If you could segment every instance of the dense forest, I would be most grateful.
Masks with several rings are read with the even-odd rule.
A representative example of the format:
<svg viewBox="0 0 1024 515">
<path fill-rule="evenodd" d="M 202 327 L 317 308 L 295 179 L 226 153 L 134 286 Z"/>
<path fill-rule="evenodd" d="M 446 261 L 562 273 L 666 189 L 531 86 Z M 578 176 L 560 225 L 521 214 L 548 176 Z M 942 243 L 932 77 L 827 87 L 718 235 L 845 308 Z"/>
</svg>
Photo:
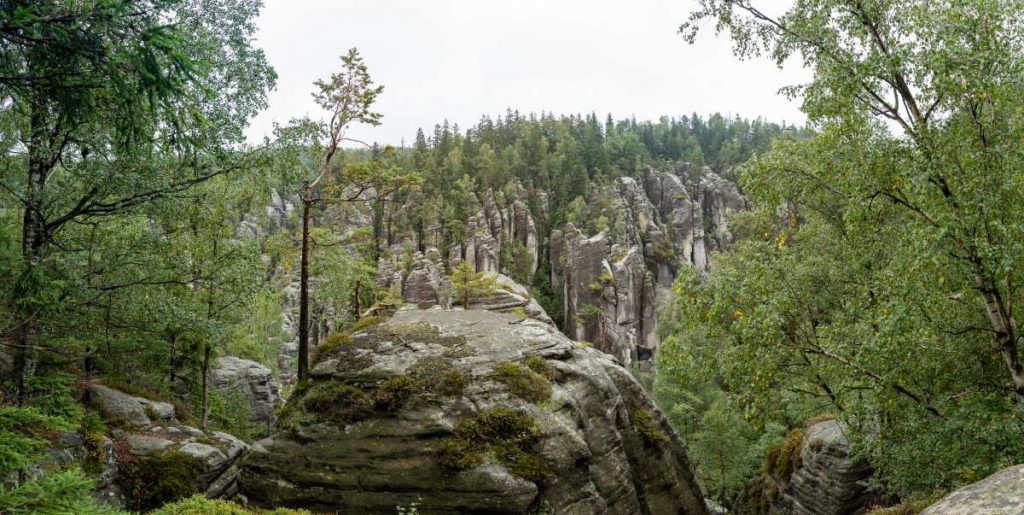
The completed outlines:
<svg viewBox="0 0 1024 515">
<path fill-rule="evenodd" d="M 803 104 L 807 126 L 720 114 L 664 116 L 655 122 L 607 115 L 504 112 L 465 128 L 443 121 L 397 146 L 349 139 L 352 126 L 387 123 L 374 104 L 383 93 L 357 49 L 342 55 L 336 73 L 309 86 L 323 115 L 293 120 L 257 144 L 242 135 L 278 78 L 253 37 L 261 3 L 253 0 L 51 0 L 0 4 L 0 161 L 0 513 L 112 513 L 151 510 L 198 492 L 191 479 L 203 475 L 172 452 L 137 458 L 118 440 L 132 428 L 96 400 L 107 391 L 144 401 L 144 417 L 186 423 L 202 446 L 222 432 L 247 443 L 309 423 L 300 407 L 319 406 L 326 412 L 366 395 L 347 384 L 319 404 L 312 370 L 392 311 L 414 308 L 404 283 L 414 271 L 436 270 L 464 312 L 501 289 L 538 304 L 545 319 L 586 349 L 610 353 L 606 310 L 635 302 L 618 281 L 628 271 L 656 303 L 656 345 L 638 344 L 617 356 L 661 410 L 630 410 L 642 450 L 684 441 L 682 453 L 708 499 L 735 513 L 776 513 L 812 425 L 836 420 L 865 476 L 858 508 L 893 506 L 891 513 L 916 513 L 946 492 L 1024 460 L 1024 370 L 1016 321 L 1024 253 L 1021 86 L 1024 69 L 1024 6 L 1019 2 L 798 2 L 783 17 L 774 18 L 747 2 L 701 0 L 681 31 L 691 42 L 709 21 L 731 37 L 739 58 L 800 59 L 814 73 L 810 83 L 786 91 Z M 239 358 L 268 373 L 279 410 L 257 416 L 251 398 L 216 386 L 221 357 Z M 552 474 L 531 460 L 536 428 L 506 413 L 519 448 L 486 439 L 492 458 L 552 491 Z M 542 392 L 529 409 L 559 411 L 550 393 L 559 371 L 527 358 L 524 366 L 500 364 L 522 390 Z M 414 387 L 405 375 L 375 382 L 369 403 L 378 413 L 400 409 Z M 573 245 L 605 245 L 582 292 L 571 289 Z M 708 240 L 709 263 L 681 251 L 678 205 L 693 200 L 686 232 Z M 245 507 L 194 498 L 163 508 L 169 513 L 240 513 Z M 478 417 L 448 430 L 465 452 L 488 419 Z M 713 187 L 737 192 L 744 209 L 711 206 Z M 69 438 L 80 442 L 84 457 L 66 462 L 52 458 Z M 650 186 L 667 177 L 683 185 L 658 204 Z M 118 506 L 93 493 L 113 481 L 125 491 Z M 632 247 L 642 256 L 626 270 Z M 664 416 L 671 438 L 656 424 Z"/>
</svg>

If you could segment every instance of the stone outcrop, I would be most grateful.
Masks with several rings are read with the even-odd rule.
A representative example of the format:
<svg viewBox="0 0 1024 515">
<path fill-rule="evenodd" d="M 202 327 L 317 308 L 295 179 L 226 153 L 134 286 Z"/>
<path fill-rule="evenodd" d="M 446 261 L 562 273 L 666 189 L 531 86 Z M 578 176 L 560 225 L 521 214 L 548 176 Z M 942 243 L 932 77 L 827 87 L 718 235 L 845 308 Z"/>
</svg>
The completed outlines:
<svg viewBox="0 0 1024 515">
<path fill-rule="evenodd" d="M 276 420 L 275 410 L 281 405 L 280 388 L 270 369 L 254 361 L 231 356 L 224 356 L 217 359 L 210 372 L 211 387 L 222 397 L 241 394 L 250 408 L 250 419 L 253 424 L 269 428 Z"/>
<path fill-rule="evenodd" d="M 1015 465 L 1003 469 L 977 482 L 955 490 L 921 512 L 921 515 L 957 515 L 962 514 L 981 515 L 1024 514 L 1024 465 Z"/>
<path fill-rule="evenodd" d="M 527 289 L 510 278 L 500 274 L 494 274 L 497 287 L 493 293 L 487 296 L 470 298 L 470 309 L 481 309 L 503 313 L 518 314 L 544 323 L 554 327 L 554 323 L 544 310 L 530 294 Z"/>
<path fill-rule="evenodd" d="M 143 485 L 125 486 L 133 481 L 145 481 L 139 475 L 142 466 L 158 466 L 168 460 L 188 464 L 190 471 L 185 479 L 193 482 L 194 493 L 202 493 L 211 498 L 230 497 L 237 493 L 238 460 L 249 449 L 246 443 L 226 433 L 202 430 L 182 424 L 177 419 L 173 405 L 132 395 L 101 385 L 90 385 L 87 389 L 87 402 L 99 411 L 112 431 L 98 442 L 99 448 L 89 448 L 81 435 L 73 434 L 62 437 L 50 453 L 52 459 L 48 461 L 62 467 L 89 459 L 101 459 L 101 471 L 95 493 L 98 499 L 111 506 L 122 507 L 136 505 L 140 499 L 127 499 L 128 494 L 150 495 Z M 173 473 L 159 469 L 148 472 L 156 476 Z M 130 470 L 132 474 L 121 474 L 125 470 Z"/>
<path fill-rule="evenodd" d="M 575 344 L 548 324 L 484 310 L 403 310 L 388 321 L 353 335 L 352 341 L 327 355 L 311 369 L 311 380 L 292 396 L 273 435 L 254 444 L 242 467 L 241 490 L 251 503 L 261 506 L 290 506 L 348 513 L 387 512 L 416 502 L 419 513 L 524 513 L 533 510 L 549 513 L 708 513 L 701 491 L 693 475 L 682 443 L 627 369 L 597 350 Z"/>
<path fill-rule="evenodd" d="M 581 341 L 588 341 L 628 365 L 641 359 L 650 359 L 657 345 L 655 294 L 654 281 L 645 264 L 642 250 L 637 246 L 613 245 L 605 231 L 588 239 L 570 223 L 565 232 L 553 236 L 552 255 L 559 257 L 561 266 L 552 266 L 563 289 L 564 329 L 570 338 Z"/>
<path fill-rule="evenodd" d="M 589 202 L 589 218 L 607 220 L 608 226 L 598 234 L 589 235 L 571 224 L 553 231 L 550 238 L 551 282 L 553 289 L 562 292 L 564 317 L 562 327 L 571 338 L 590 342 L 628 364 L 649 359 L 658 345 L 656 333 L 657 300 L 667 293 L 680 267 L 689 266 L 705 274 L 710 268 L 710 252 L 725 248 L 733 241 L 728 226 L 728 215 L 746 206 L 735 185 L 706 169 L 696 170 L 684 165 L 673 171 L 646 170 L 641 181 L 628 177 L 619 177 L 614 184 L 592 192 Z"/>
<path fill-rule="evenodd" d="M 867 464 L 852 459 L 844 425 L 834 420 L 828 420 L 811 425 L 804 432 L 797 456 L 786 456 L 784 449 L 777 460 L 789 460 L 789 467 L 769 467 L 788 471 L 788 477 L 778 477 L 775 472 L 763 473 L 758 475 L 759 487 L 748 491 L 747 506 L 758 506 L 753 512 L 777 515 L 843 515 L 863 512 L 867 499 L 867 481 L 872 472 Z"/>
</svg>

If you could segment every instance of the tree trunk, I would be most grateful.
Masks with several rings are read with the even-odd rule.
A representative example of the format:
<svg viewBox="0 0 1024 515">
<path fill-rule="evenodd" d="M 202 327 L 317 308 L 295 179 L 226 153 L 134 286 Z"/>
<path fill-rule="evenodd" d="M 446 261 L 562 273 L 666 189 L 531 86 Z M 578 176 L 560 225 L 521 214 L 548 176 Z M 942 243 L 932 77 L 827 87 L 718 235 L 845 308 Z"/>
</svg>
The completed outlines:
<svg viewBox="0 0 1024 515">
<path fill-rule="evenodd" d="M 211 347 L 208 341 L 204 346 L 204 355 L 202 365 L 202 410 L 199 428 L 205 431 L 207 426 L 209 411 L 209 371 L 211 352 Z"/>
<path fill-rule="evenodd" d="M 44 115 L 41 107 L 37 106 L 33 108 L 30 131 L 28 173 L 24 197 L 24 208 L 22 232 L 22 273 L 26 274 L 39 265 L 46 236 L 45 220 L 43 214 L 43 193 L 49 172 L 53 165 L 49 164 Z M 18 334 L 14 355 L 14 365 L 18 404 L 23 404 L 27 399 L 28 387 L 27 383 L 34 367 L 34 355 L 33 348 L 36 330 L 35 312 L 28 308 L 19 313 L 23 322 Z M 36 292 L 19 290 L 19 296 L 32 297 Z M 30 288 L 37 285 L 29 283 L 21 286 Z"/>
<path fill-rule="evenodd" d="M 302 200 L 303 206 L 300 277 L 300 302 L 299 325 L 298 359 L 297 376 L 299 380 L 304 379 L 308 372 L 309 333 L 309 298 L 308 294 L 309 284 L 309 245 L 310 241 L 309 226 L 312 202 L 311 191 L 307 183 Z"/>
</svg>

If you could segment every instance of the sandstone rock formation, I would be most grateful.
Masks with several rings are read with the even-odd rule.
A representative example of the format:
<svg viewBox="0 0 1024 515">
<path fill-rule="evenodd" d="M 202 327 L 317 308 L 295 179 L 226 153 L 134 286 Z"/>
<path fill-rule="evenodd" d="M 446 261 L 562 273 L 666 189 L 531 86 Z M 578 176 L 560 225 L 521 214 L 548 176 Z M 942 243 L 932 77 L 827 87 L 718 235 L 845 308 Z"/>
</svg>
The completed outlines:
<svg viewBox="0 0 1024 515">
<path fill-rule="evenodd" d="M 1015 465 L 1003 469 L 980 481 L 956 490 L 922 511 L 920 515 L 957 515 L 962 514 L 981 515 L 1024 514 L 1024 465 Z"/>
<path fill-rule="evenodd" d="M 250 409 L 251 422 L 262 427 L 270 427 L 276 419 L 275 411 L 282 402 L 280 395 L 280 388 L 270 369 L 254 361 L 231 356 L 218 357 L 210 372 L 211 386 L 222 398 L 238 394 L 243 395 Z"/>
<path fill-rule="evenodd" d="M 695 170 L 682 166 L 671 172 L 647 169 L 641 183 L 631 177 L 619 177 L 615 184 L 592 192 L 590 217 L 602 216 L 610 226 L 593 236 L 570 224 L 552 232 L 550 240 L 551 282 L 554 289 L 562 291 L 564 314 L 563 328 L 572 339 L 589 341 L 627 364 L 650 358 L 658 344 L 656 333 L 656 300 L 666 292 L 681 266 L 689 266 L 704 274 L 710 267 L 709 253 L 726 247 L 733 240 L 726 221 L 729 214 L 746 207 L 736 186 L 707 169 Z"/>
<path fill-rule="evenodd" d="M 214 431 L 204 431 L 182 424 L 177 420 L 173 405 L 127 394 L 101 385 L 90 385 L 87 390 L 87 401 L 100 412 L 113 430 L 99 441 L 98 448 L 90 449 L 80 435 L 73 434 L 61 440 L 64 444 L 56 446 L 51 452 L 52 461 L 61 467 L 88 459 L 101 459 L 102 470 L 95 494 L 98 499 L 111 506 L 137 508 L 145 505 L 149 495 L 164 495 L 164 491 L 154 492 L 148 481 L 171 477 L 192 488 L 181 494 L 202 493 L 212 498 L 229 497 L 237 493 L 238 459 L 249 449 L 245 443 L 231 435 Z M 167 464 L 177 465 L 181 468 L 172 468 Z"/>
<path fill-rule="evenodd" d="M 241 488 L 251 503 L 263 506 L 291 506 L 348 513 L 384 512 L 416 502 L 420 513 L 523 513 L 532 510 L 553 513 L 708 513 L 679 438 L 627 370 L 595 349 L 579 346 L 546 323 L 483 310 L 403 310 L 388 321 L 359 333 L 311 368 L 311 380 L 292 396 L 273 436 L 256 443 L 242 465 Z"/>
<path fill-rule="evenodd" d="M 844 515 L 862 512 L 867 500 L 867 480 L 871 474 L 870 466 L 849 457 L 850 450 L 844 426 L 835 420 L 828 420 L 812 425 L 803 431 L 803 438 L 796 456 L 780 456 L 776 459 L 790 462 L 785 466 L 771 468 L 786 470 L 785 476 L 781 477 L 774 471 L 762 472 L 757 479 L 762 482 L 756 490 L 747 492 L 760 497 L 746 499 L 747 506 L 756 506 L 753 512 L 783 515 Z"/>
<path fill-rule="evenodd" d="M 657 345 L 654 282 L 644 262 L 642 251 L 636 246 L 613 245 L 605 232 L 588 238 L 570 224 L 564 234 L 559 233 L 551 239 L 560 246 L 553 246 L 552 255 L 557 255 L 565 264 L 554 268 L 563 287 L 564 330 L 574 340 L 591 342 L 599 349 L 615 356 L 626 365 L 641 359 L 649 359 Z"/>
</svg>

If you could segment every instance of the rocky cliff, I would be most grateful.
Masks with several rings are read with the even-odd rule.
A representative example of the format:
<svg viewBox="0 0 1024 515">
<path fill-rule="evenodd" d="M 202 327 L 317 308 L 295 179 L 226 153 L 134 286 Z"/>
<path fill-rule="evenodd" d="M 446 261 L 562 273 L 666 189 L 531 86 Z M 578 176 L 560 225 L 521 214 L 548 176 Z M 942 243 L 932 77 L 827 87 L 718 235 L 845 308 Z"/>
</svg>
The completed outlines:
<svg viewBox="0 0 1024 515">
<path fill-rule="evenodd" d="M 242 466 L 241 487 L 250 502 L 264 506 L 292 506 L 340 512 L 381 512 L 416 503 L 420 513 L 521 513 L 533 510 L 554 513 L 707 513 L 681 441 L 627 370 L 606 355 L 571 341 L 547 323 L 514 315 L 482 310 L 406 309 L 383 323 L 339 340 L 334 349 L 322 349 L 309 378 L 290 399 L 272 437 L 256 442 Z"/>
<path fill-rule="evenodd" d="M 706 169 L 697 170 L 684 164 L 672 171 L 647 169 L 641 181 L 622 176 L 612 185 L 594 191 L 590 197 L 588 216 L 608 221 L 598 234 L 590 235 L 571 224 L 552 232 L 550 241 L 551 281 L 553 288 L 562 292 L 565 331 L 572 339 L 589 341 L 626 364 L 651 358 L 657 346 L 656 317 L 658 293 L 667 291 L 681 266 L 689 266 L 704 274 L 710 268 L 710 252 L 723 249 L 733 239 L 726 220 L 729 214 L 747 207 L 736 186 Z"/>
</svg>

